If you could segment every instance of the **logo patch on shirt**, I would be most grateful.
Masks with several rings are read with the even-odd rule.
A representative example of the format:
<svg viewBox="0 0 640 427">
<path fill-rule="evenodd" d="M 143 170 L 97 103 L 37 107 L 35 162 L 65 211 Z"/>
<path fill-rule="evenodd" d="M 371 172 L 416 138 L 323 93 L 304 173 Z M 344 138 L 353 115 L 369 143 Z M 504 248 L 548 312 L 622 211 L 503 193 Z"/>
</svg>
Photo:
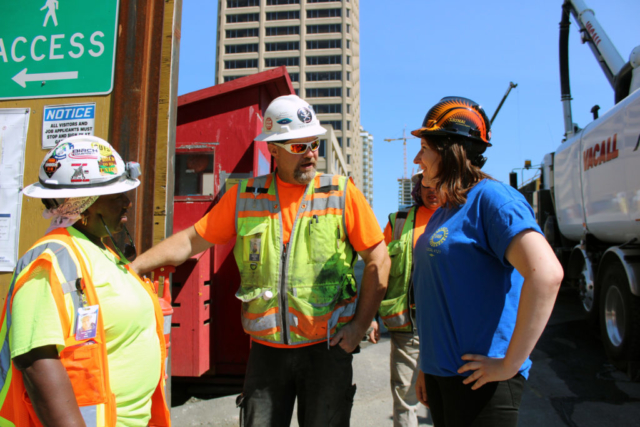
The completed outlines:
<svg viewBox="0 0 640 427">
<path fill-rule="evenodd" d="M 431 247 L 437 247 L 440 245 L 447 239 L 448 235 L 448 229 L 445 227 L 441 227 L 432 235 L 429 241 Z"/>
</svg>

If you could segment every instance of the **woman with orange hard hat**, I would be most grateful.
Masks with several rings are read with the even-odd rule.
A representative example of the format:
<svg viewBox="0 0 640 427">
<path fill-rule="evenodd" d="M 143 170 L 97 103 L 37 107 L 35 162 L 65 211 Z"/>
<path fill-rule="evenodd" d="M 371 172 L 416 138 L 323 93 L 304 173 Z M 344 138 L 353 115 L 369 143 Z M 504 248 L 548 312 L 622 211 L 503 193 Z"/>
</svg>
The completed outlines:
<svg viewBox="0 0 640 427">
<path fill-rule="evenodd" d="M 436 189 L 442 207 L 435 211 L 415 246 L 413 278 L 420 345 L 420 371 L 416 386 L 418 399 L 429 407 L 435 426 L 516 426 L 524 382 L 531 367 L 529 356 L 549 319 L 562 278 L 562 268 L 536 223 L 532 210 L 522 195 L 512 188 L 495 180 L 481 170 L 486 160 L 483 154 L 490 145 L 491 132 L 490 123 L 481 106 L 465 97 L 446 97 L 429 110 L 421 127 L 411 133 L 421 139 L 421 150 L 415 160 L 423 170 L 422 186 Z"/>
</svg>

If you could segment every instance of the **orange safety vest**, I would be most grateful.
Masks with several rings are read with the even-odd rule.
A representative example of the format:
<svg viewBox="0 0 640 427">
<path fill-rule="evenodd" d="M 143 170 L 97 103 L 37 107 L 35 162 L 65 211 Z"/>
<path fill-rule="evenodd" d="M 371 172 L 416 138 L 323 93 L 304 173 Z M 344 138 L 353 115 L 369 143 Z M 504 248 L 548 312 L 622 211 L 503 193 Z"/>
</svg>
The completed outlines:
<svg viewBox="0 0 640 427">
<path fill-rule="evenodd" d="M 65 339 L 65 347 L 60 354 L 60 359 L 69 376 L 80 411 L 88 427 L 111 427 L 116 425 L 116 402 L 109 383 L 106 343 L 102 311 L 98 310 L 98 327 L 96 338 L 77 341 L 75 337 L 75 326 L 78 309 L 81 303 L 81 289 L 89 305 L 100 305 L 88 269 L 87 261 L 66 229 L 56 229 L 39 240 L 19 261 L 12 280 L 0 321 L 0 426 L 34 427 L 42 425 L 35 412 L 25 388 L 21 372 L 15 367 L 10 358 L 9 335 L 12 321 L 11 316 L 13 298 L 35 270 L 48 271 L 53 296 L 57 306 Z M 152 396 L 151 417 L 148 426 L 170 426 L 170 414 L 166 402 L 164 387 L 166 350 L 163 327 L 164 319 L 155 291 L 150 284 L 140 279 L 133 271 L 129 270 L 149 294 L 153 302 L 156 321 L 156 329 L 161 349 L 161 371 L 160 380 Z"/>
</svg>

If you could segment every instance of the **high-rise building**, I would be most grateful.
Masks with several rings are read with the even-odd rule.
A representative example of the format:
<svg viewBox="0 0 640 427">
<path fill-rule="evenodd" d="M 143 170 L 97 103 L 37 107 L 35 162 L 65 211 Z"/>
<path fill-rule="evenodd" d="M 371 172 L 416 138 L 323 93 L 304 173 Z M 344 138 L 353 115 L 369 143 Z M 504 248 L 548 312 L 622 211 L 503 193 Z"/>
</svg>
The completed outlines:
<svg viewBox="0 0 640 427">
<path fill-rule="evenodd" d="M 363 180 L 362 191 L 370 206 L 373 206 L 373 141 L 375 137 L 360 126 L 360 136 L 362 144 L 362 166 Z"/>
<path fill-rule="evenodd" d="M 297 94 L 312 105 L 322 124 L 331 125 L 344 162 L 344 173 L 353 177 L 358 188 L 363 189 L 363 163 L 360 131 L 359 16 L 359 0 L 219 0 L 216 66 L 216 83 L 222 83 L 279 66 L 286 66 Z M 337 157 L 324 162 L 329 167 Z"/>
<path fill-rule="evenodd" d="M 410 207 L 413 203 L 413 199 L 411 195 L 413 188 L 414 184 L 410 178 L 399 178 L 398 181 L 399 188 L 398 193 L 398 209 L 401 210 Z"/>
</svg>

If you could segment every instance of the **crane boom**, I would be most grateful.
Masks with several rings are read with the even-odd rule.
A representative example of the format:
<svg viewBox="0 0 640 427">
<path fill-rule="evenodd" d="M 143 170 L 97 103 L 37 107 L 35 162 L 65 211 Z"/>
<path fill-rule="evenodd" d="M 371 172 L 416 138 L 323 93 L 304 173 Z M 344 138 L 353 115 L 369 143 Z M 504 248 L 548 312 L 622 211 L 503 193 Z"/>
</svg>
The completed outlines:
<svg viewBox="0 0 640 427">
<path fill-rule="evenodd" d="M 417 138 L 413 136 L 408 138 L 406 136 L 406 126 L 403 130 L 403 138 L 384 139 L 384 141 L 389 142 L 402 140 L 403 142 L 403 164 L 404 162 L 403 178 L 408 178 L 407 175 L 407 162 L 406 141 L 408 139 L 415 139 Z"/>
</svg>

